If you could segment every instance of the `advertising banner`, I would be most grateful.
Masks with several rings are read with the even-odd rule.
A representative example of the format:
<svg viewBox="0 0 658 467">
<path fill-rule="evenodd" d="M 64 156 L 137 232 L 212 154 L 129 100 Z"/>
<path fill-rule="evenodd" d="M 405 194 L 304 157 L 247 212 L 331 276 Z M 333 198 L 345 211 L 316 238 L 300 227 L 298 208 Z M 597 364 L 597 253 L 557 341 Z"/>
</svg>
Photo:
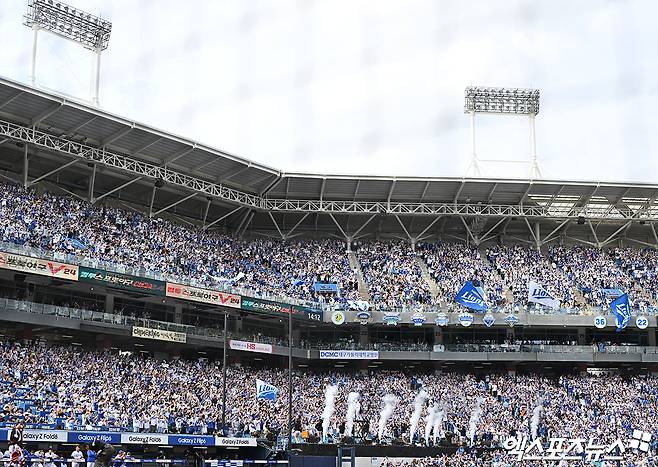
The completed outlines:
<svg viewBox="0 0 658 467">
<path fill-rule="evenodd" d="M 215 446 L 244 447 L 242 446 L 257 447 L 257 442 L 256 438 L 239 438 L 219 437 L 215 437 Z"/>
<path fill-rule="evenodd" d="M 148 339 L 180 343 L 186 343 L 186 334 L 178 332 L 172 331 L 148 328 L 133 326 L 132 331 L 132 336 L 141 338 Z"/>
<path fill-rule="evenodd" d="M 122 433 L 120 436 L 122 444 L 145 444 L 166 445 L 168 442 L 168 435 L 163 434 L 141 433 Z"/>
<path fill-rule="evenodd" d="M 165 282 L 157 280 L 145 278 L 124 274 L 107 271 L 81 266 L 79 269 L 79 280 L 83 282 L 87 282 L 109 287 L 161 296 L 165 296 Z"/>
<path fill-rule="evenodd" d="M 177 445 L 200 446 L 215 446 L 215 437 L 211 436 L 201 435 L 168 435 L 168 445 Z"/>
<path fill-rule="evenodd" d="M 43 259 L 35 258 L 4 252 L 0 254 L 0 268 L 22 272 L 30 274 L 34 274 L 75 281 L 78 281 L 78 266 Z"/>
<path fill-rule="evenodd" d="M 320 350 L 320 359 L 379 359 L 379 351 L 359 350 Z"/>
<path fill-rule="evenodd" d="M 121 433 L 113 432 L 68 432 L 66 442 L 71 443 L 89 444 L 98 439 L 106 443 L 115 444 L 119 444 L 121 441 Z"/>
<path fill-rule="evenodd" d="M 272 345 L 268 344 L 242 341 L 234 340 L 230 340 L 229 343 L 230 349 L 234 350 L 238 350 L 259 353 L 265 353 L 272 354 Z"/>
<path fill-rule="evenodd" d="M 56 430 L 29 430 L 25 429 L 23 433 L 23 438 L 25 442 L 67 442 L 68 439 L 66 431 Z"/>
<path fill-rule="evenodd" d="M 206 303 L 234 308 L 240 308 L 241 304 L 240 296 L 232 294 L 189 286 L 171 283 L 166 283 L 166 296 L 176 298 L 193 301 Z"/>
</svg>

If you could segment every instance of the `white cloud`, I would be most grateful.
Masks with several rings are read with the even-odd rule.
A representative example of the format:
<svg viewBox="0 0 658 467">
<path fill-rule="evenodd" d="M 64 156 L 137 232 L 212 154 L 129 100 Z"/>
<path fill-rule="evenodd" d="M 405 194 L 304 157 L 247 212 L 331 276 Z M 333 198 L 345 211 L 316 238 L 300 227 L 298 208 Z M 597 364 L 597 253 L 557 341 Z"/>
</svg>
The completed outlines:
<svg viewBox="0 0 658 467">
<path fill-rule="evenodd" d="M 534 87 L 542 90 L 542 108 L 537 120 L 537 140 L 543 176 L 563 179 L 650 180 L 658 167 L 658 138 L 652 113 L 658 102 L 657 65 L 654 48 L 658 38 L 653 22 L 658 12 L 658 3 L 649 0 L 622 2 L 592 0 L 490 1 L 381 0 L 377 1 L 268 0 L 175 2 L 171 0 L 79 0 L 74 5 L 110 19 L 113 23 L 112 41 L 102 60 L 101 104 L 106 109 L 288 171 L 462 176 L 469 159 L 468 118 L 463 115 L 463 88 L 470 84 Z M 88 93 L 89 55 L 65 42 L 40 33 L 37 75 L 44 86 L 83 96 Z M 31 46 L 31 31 L 21 25 L 26 0 L 6 0 L 0 10 L 0 56 L 3 75 L 26 82 Z M 481 118 L 477 124 L 478 151 L 482 158 L 519 158 L 528 153 L 527 123 L 519 119 Z M 524 175 L 526 170 L 484 166 L 493 175 Z"/>
</svg>

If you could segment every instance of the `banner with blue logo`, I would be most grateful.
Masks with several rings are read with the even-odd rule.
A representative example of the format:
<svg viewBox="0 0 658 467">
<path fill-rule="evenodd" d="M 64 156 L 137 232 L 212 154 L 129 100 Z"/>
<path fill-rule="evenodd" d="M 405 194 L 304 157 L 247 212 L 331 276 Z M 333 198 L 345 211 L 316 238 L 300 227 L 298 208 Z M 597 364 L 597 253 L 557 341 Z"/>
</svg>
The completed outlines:
<svg viewBox="0 0 658 467">
<path fill-rule="evenodd" d="M 263 381 L 259 379 L 256 379 L 257 399 L 262 399 L 266 400 L 275 401 L 278 393 L 278 389 L 274 386 Z"/>
<path fill-rule="evenodd" d="M 474 286 L 472 282 L 468 281 L 457 294 L 455 297 L 456 302 L 470 309 L 483 312 L 488 310 L 488 306 L 486 302 L 483 288 Z"/>
<path fill-rule="evenodd" d="M 622 330 L 626 328 L 631 318 L 631 314 L 628 296 L 629 294 L 625 293 L 611 303 L 610 302 L 610 307 L 616 319 L 617 332 L 621 332 Z"/>
</svg>

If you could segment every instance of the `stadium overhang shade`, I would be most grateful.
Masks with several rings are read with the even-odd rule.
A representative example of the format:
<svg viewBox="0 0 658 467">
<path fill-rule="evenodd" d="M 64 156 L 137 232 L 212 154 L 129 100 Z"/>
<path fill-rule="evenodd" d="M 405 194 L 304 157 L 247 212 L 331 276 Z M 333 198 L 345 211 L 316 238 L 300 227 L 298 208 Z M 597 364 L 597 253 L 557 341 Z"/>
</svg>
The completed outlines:
<svg viewBox="0 0 658 467">
<path fill-rule="evenodd" d="M 584 218 L 594 222 L 622 226 L 629 222 L 650 224 L 658 220 L 658 184 L 512 179 L 400 177 L 287 173 L 208 146 L 98 109 L 73 100 L 5 79 L 0 80 L 0 163 L 7 174 L 19 175 L 29 146 L 28 182 L 36 180 L 51 181 L 80 196 L 90 184 L 95 199 L 119 197 L 122 202 L 149 208 L 151 213 L 172 212 L 189 219 L 218 226 L 217 220 L 234 228 L 241 224 L 253 229 L 264 223 L 273 231 L 272 218 L 277 222 L 276 229 L 284 232 L 300 222 L 295 233 L 331 226 L 348 234 L 355 232 L 368 222 L 362 233 L 390 227 L 405 237 L 410 225 L 400 228 L 400 220 L 419 217 L 419 232 L 440 217 L 452 217 L 461 226 L 461 219 L 490 219 L 489 226 L 501 219 L 547 222 L 545 228 L 554 229 L 553 223 Z"/>
</svg>

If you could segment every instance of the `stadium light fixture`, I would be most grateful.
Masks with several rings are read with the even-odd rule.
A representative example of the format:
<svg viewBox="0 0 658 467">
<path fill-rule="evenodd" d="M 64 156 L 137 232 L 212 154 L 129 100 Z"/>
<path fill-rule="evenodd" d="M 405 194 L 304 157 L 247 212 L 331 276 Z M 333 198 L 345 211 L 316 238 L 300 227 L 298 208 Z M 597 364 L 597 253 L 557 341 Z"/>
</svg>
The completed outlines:
<svg viewBox="0 0 658 467">
<path fill-rule="evenodd" d="M 473 86 L 465 88 L 465 98 L 464 113 L 469 114 L 470 119 L 472 155 L 471 162 L 467 171 L 467 176 L 472 168 L 474 176 L 480 176 L 480 164 L 481 160 L 477 157 L 475 141 L 475 114 L 513 115 L 529 117 L 530 141 L 530 160 L 526 161 L 500 160 L 490 160 L 486 162 L 511 163 L 526 163 L 530 166 L 529 175 L 531 179 L 541 177 L 537 159 L 535 131 L 535 118 L 539 111 L 539 105 L 540 91 L 535 89 L 506 88 Z"/>
<path fill-rule="evenodd" d="M 42 30 L 79 44 L 95 54 L 94 78 L 91 87 L 92 101 L 98 106 L 98 97 L 100 73 L 100 62 L 101 52 L 107 49 L 112 29 L 112 23 L 101 18 L 56 0 L 28 0 L 27 13 L 24 17 L 24 25 L 32 28 L 34 32 L 30 73 L 30 79 L 33 87 L 36 83 L 36 56 L 38 32 Z"/>
</svg>

